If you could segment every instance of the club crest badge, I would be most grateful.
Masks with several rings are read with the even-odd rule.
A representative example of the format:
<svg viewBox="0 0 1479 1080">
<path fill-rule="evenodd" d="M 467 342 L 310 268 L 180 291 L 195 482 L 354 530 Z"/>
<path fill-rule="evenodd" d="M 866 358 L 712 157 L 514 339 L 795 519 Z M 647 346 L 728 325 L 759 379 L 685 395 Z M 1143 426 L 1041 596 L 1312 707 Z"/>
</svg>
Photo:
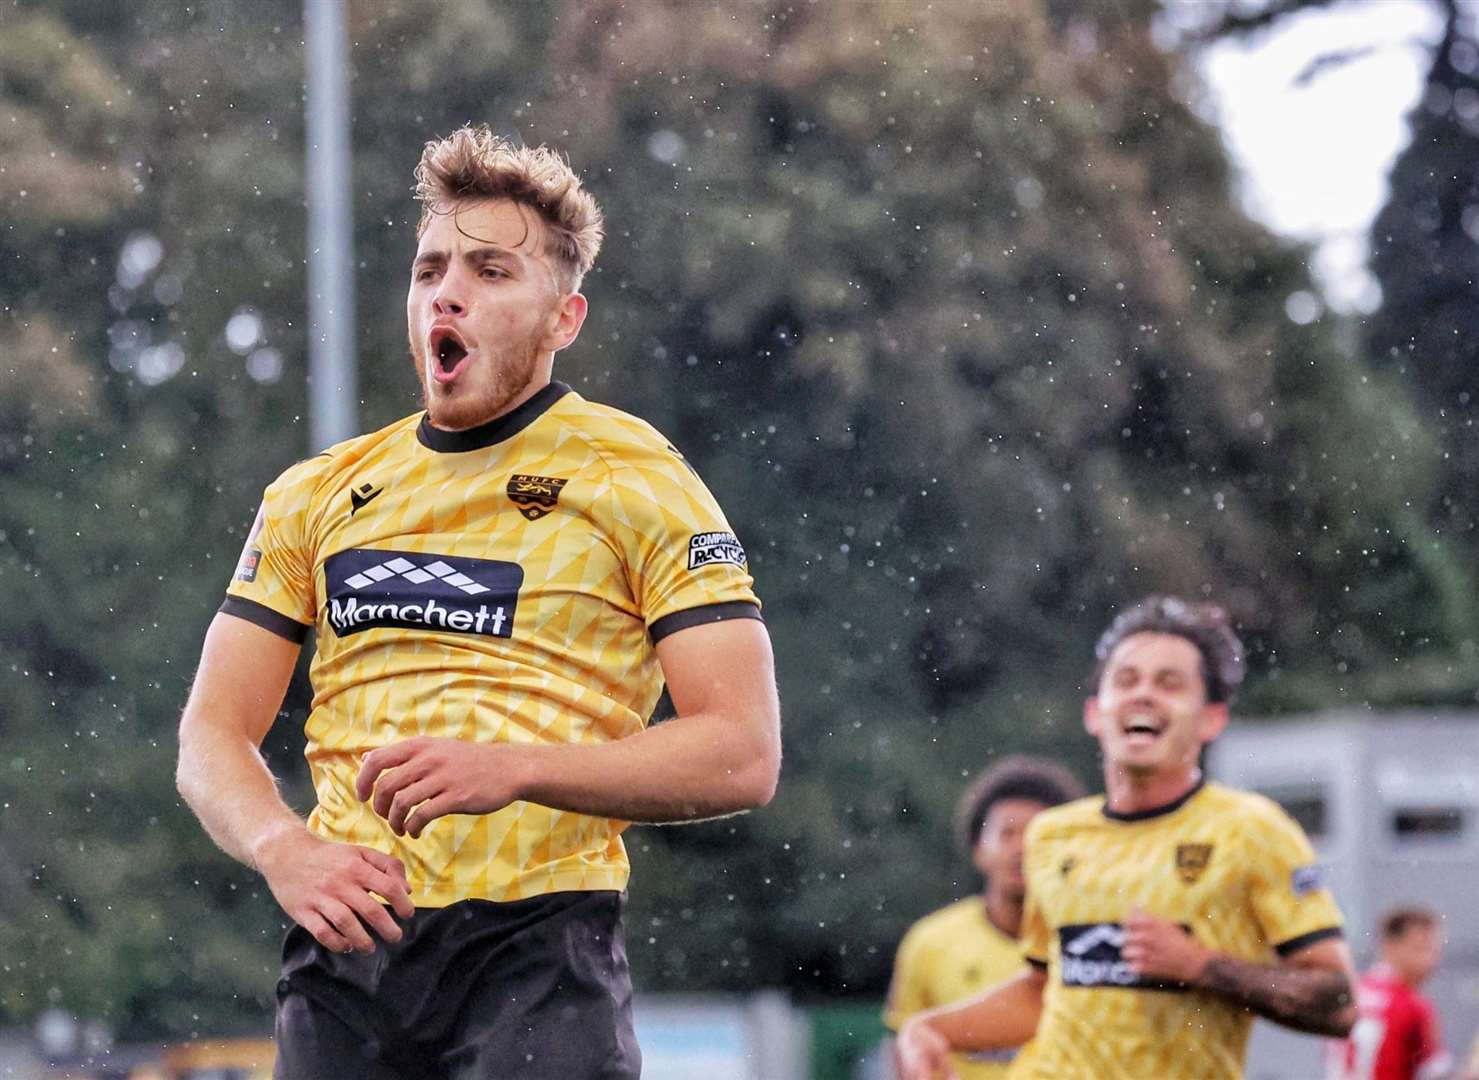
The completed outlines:
<svg viewBox="0 0 1479 1080">
<path fill-rule="evenodd" d="M 1209 843 L 1187 843 L 1177 845 L 1175 855 L 1176 870 L 1183 883 L 1189 885 L 1195 883 L 1204 873 L 1210 863 L 1213 851 L 1213 845 Z"/>
<path fill-rule="evenodd" d="M 527 474 L 514 474 L 510 479 L 506 489 L 509 498 L 528 521 L 536 521 L 545 516 L 557 505 L 560 493 L 567 482 L 565 478 L 553 478 Z"/>
</svg>

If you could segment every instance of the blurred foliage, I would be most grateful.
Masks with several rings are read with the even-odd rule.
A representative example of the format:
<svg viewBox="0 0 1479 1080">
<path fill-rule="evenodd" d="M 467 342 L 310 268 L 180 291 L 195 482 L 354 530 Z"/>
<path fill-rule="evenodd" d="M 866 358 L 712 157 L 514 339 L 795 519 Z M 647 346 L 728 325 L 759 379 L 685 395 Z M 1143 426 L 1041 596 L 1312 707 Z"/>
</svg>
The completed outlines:
<svg viewBox="0 0 1479 1080">
<path fill-rule="evenodd" d="M 1289 294 L 1310 288 L 1304 253 L 1241 216 L 1218 139 L 1179 98 L 1186 62 L 1151 39 L 1155 5 L 751 3 L 351 2 L 361 425 L 373 429 L 417 407 L 400 312 L 415 216 L 409 174 L 423 140 L 471 120 L 566 150 L 606 208 L 611 233 L 588 287 L 593 315 L 557 371 L 580 391 L 653 420 L 701 470 L 748 545 L 778 653 L 788 756 L 780 795 L 766 812 L 687 828 L 634 829 L 630 951 L 643 990 L 785 987 L 801 996 L 881 993 L 901 929 L 922 912 L 976 887 L 947 829 L 952 802 L 971 774 L 1004 751 L 1048 752 L 1095 771 L 1077 716 L 1092 638 L 1114 608 L 1152 589 L 1218 597 L 1238 616 L 1255 661 L 1249 706 L 1271 711 L 1349 701 L 1473 701 L 1473 614 L 1466 545 L 1445 518 L 1449 413 L 1399 365 L 1367 363 L 1329 319 L 1298 327 L 1284 315 Z M 21 1019 L 54 1002 L 140 1037 L 257 1027 L 269 1007 L 283 918 L 255 876 L 216 853 L 173 792 L 173 730 L 198 648 L 264 485 L 307 446 L 301 25 L 297 2 L 23 0 L 0 9 L 0 473 L 0 736 L 0 1014 Z M 266 750 L 301 802 L 301 682 Z M 1392 210 L 1392 237 L 1416 226 Z"/>
</svg>

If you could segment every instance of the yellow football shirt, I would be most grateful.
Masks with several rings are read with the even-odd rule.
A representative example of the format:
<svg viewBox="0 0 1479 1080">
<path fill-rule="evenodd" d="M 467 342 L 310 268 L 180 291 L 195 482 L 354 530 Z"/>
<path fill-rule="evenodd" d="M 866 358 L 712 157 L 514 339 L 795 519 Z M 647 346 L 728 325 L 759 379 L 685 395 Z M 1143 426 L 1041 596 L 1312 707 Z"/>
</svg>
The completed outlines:
<svg viewBox="0 0 1479 1080">
<path fill-rule="evenodd" d="M 1024 971 L 1023 953 L 1017 940 L 1003 933 L 987 918 L 983 898 L 973 895 L 921 918 L 907 931 L 899 946 L 884 1020 L 894 1032 L 914 1013 L 971 997 Z M 952 1055 L 952 1063 L 961 1080 L 998 1080 L 1005 1075 L 1014 1050 Z"/>
<path fill-rule="evenodd" d="M 1015 1063 L 1010 1076 L 1075 1080 L 1221 1080 L 1241 1077 L 1252 1014 L 1219 994 L 1141 983 L 1120 957 L 1124 921 L 1134 907 L 1181 925 L 1205 946 L 1244 961 L 1267 963 L 1340 931 L 1341 918 L 1332 896 L 1321 884 L 1313 850 L 1300 828 L 1272 800 L 1209 782 L 1166 808 L 1137 815 L 1113 815 L 1098 796 L 1042 812 L 1028 827 L 1024 863 L 1029 887 L 1022 939 L 1027 960 L 1046 966 L 1048 979 L 1032 1057 Z"/>
<path fill-rule="evenodd" d="M 625 823 L 518 802 L 490 815 L 452 815 L 434 821 L 418 839 L 397 836 L 353 790 L 364 753 L 415 736 L 451 737 L 478 743 L 603 743 L 641 731 L 664 685 L 653 644 L 669 633 L 702 622 L 760 615 L 744 553 L 710 492 L 663 437 L 644 422 L 552 383 L 524 405 L 480 428 L 453 433 L 432 428 L 419 413 L 291 467 L 269 487 L 222 609 L 296 641 L 316 631 L 306 753 L 318 799 L 308 824 L 318 836 L 384 850 L 405 862 L 415 905 L 436 908 L 467 898 L 511 900 L 550 892 L 624 888 L 630 869 L 620 836 Z"/>
</svg>

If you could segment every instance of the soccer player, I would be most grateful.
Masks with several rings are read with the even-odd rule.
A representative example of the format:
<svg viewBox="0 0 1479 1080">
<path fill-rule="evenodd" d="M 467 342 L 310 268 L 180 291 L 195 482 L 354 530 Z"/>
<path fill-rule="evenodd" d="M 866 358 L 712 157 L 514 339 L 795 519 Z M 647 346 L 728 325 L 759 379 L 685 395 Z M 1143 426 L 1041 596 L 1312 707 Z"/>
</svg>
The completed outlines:
<svg viewBox="0 0 1479 1080">
<path fill-rule="evenodd" d="M 1008 1076 L 1078 1080 L 1217 1080 L 1240 1077 L 1249 1030 L 1255 1013 L 1299 1030 L 1344 1037 L 1354 1017 L 1353 973 L 1337 907 L 1321 881 L 1310 844 L 1299 827 L 1270 800 L 1202 780 L 1201 751 L 1228 723 L 1228 704 L 1245 671 L 1241 646 L 1220 608 L 1152 596 L 1119 615 L 1096 645 L 1095 695 L 1085 703 L 1085 726 L 1101 745 L 1106 794 L 1042 812 L 1029 825 L 1024 860 L 1028 885 L 1022 933 L 1027 970 L 965 1003 L 925 1012 L 904 1025 L 898 1046 L 906 1080 L 948 1075 L 949 1050 L 993 1050 L 1032 1041 L 1031 1053 L 1019 1055 Z"/>
<path fill-rule="evenodd" d="M 576 342 L 588 305 L 579 288 L 603 240 L 602 212 L 558 153 L 510 144 L 480 126 L 426 144 L 415 174 L 421 212 L 406 304 L 410 350 L 426 409 L 291 467 L 269 486 L 225 600 L 209 629 L 180 731 L 179 788 L 218 845 L 261 874 L 290 919 L 276 1013 L 277 1076 L 631 1078 L 640 1074 L 621 917 L 629 864 L 620 836 L 627 823 L 710 819 L 767 803 L 777 782 L 781 745 L 772 653 L 741 546 L 712 496 L 677 451 L 644 421 L 585 399 L 551 377 L 554 354 Z M 316 633 L 307 752 L 318 803 L 305 823 L 284 802 L 259 752 L 308 632 Z M 646 727 L 665 681 L 677 716 Z"/>
<path fill-rule="evenodd" d="M 1331 1075 L 1338 1080 L 1434 1080 L 1448 1075 L 1456 1063 L 1443 1046 L 1436 1009 L 1421 990 L 1438 965 L 1443 943 L 1440 921 L 1436 914 L 1424 908 L 1404 907 L 1390 911 L 1380 920 L 1381 961 L 1361 978 L 1356 990 L 1357 1018 L 1348 1038 L 1336 1045 L 1335 1066 Z"/>
<path fill-rule="evenodd" d="M 957 811 L 957 825 L 963 847 L 984 880 L 984 892 L 958 901 L 919 920 L 908 930 L 899 947 L 884 1020 L 895 1031 L 911 1016 L 923 1010 L 969 997 L 1017 973 L 1022 963 L 1019 937 L 1025 892 L 1022 862 L 1023 838 L 1027 824 L 1040 811 L 1080 797 L 1084 790 L 1072 774 L 1056 763 L 1028 757 L 1010 757 L 985 770 L 966 788 Z M 961 1080 L 990 1080 L 1004 1076 L 1014 1048 L 973 1055 L 954 1055 L 953 1065 Z"/>
</svg>

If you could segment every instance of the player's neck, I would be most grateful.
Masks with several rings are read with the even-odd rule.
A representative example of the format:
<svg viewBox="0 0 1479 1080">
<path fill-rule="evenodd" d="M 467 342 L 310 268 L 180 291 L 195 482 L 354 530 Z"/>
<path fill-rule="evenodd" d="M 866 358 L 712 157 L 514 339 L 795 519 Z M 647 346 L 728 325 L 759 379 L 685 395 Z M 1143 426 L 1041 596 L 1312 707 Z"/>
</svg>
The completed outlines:
<svg viewBox="0 0 1479 1080">
<path fill-rule="evenodd" d="M 1200 769 L 1194 766 L 1181 769 L 1143 773 L 1117 768 L 1111 765 L 1105 768 L 1106 807 L 1118 815 L 1145 813 L 1172 805 L 1184 797 L 1198 785 L 1202 779 Z"/>
<path fill-rule="evenodd" d="M 996 929 L 1009 938 L 1015 939 L 1019 936 L 1023 916 L 1024 898 L 992 890 L 989 886 L 983 897 L 983 906 L 987 919 Z"/>
</svg>

